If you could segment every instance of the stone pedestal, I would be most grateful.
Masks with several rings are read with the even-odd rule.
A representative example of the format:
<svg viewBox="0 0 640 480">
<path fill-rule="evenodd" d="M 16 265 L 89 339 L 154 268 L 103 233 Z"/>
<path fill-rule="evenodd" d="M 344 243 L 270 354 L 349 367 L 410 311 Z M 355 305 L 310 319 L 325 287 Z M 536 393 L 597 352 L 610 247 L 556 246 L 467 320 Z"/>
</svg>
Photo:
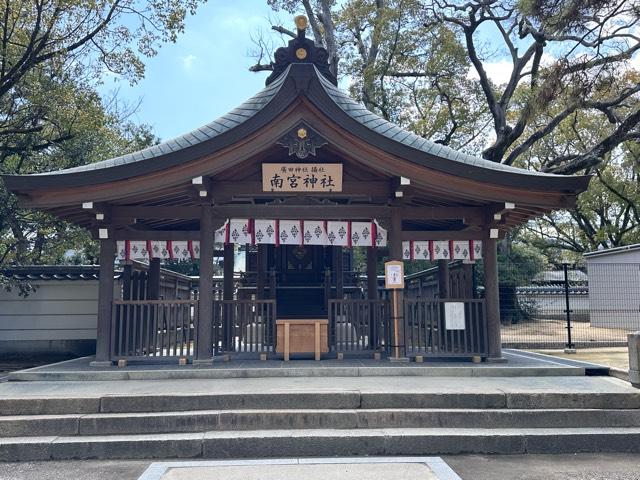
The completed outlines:
<svg viewBox="0 0 640 480">
<path fill-rule="evenodd" d="M 629 366 L 629 379 L 632 385 L 637 388 L 640 388 L 640 331 L 628 334 L 628 344 Z"/>
</svg>

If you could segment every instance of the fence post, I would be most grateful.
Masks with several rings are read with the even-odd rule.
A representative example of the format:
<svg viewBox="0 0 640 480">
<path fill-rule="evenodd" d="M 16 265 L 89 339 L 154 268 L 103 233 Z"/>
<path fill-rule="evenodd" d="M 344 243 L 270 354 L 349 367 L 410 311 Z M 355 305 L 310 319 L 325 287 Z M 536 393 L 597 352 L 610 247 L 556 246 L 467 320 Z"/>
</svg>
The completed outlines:
<svg viewBox="0 0 640 480">
<path fill-rule="evenodd" d="M 568 263 L 563 263 L 564 281 L 565 298 L 566 306 L 565 312 L 566 314 L 567 341 L 565 349 L 565 353 L 576 353 L 575 345 L 573 344 L 571 334 L 571 312 L 570 307 L 569 288 L 568 267 Z"/>
</svg>

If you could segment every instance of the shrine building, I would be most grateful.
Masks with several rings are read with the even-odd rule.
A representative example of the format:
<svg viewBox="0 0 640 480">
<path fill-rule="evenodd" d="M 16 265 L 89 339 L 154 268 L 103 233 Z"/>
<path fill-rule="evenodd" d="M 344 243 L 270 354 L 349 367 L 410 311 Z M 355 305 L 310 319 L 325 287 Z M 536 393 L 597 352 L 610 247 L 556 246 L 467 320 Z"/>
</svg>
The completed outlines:
<svg viewBox="0 0 640 480">
<path fill-rule="evenodd" d="M 306 21 L 298 17 L 298 36 L 276 52 L 274 68 L 263 90 L 226 115 L 187 134 L 134 153 L 78 167 L 32 175 L 4 175 L 7 188 L 17 195 L 21 206 L 37 209 L 89 230 L 100 243 L 100 264 L 96 367 L 122 360 L 211 362 L 216 357 L 272 359 L 312 353 L 318 358 L 340 358 L 345 355 L 372 355 L 400 359 L 416 356 L 478 358 L 488 361 L 501 361 L 500 317 L 496 244 L 512 228 L 553 210 L 572 207 L 589 182 L 589 177 L 545 174 L 502 165 L 456 151 L 405 130 L 367 110 L 341 89 L 329 68 L 327 52 L 305 37 Z M 378 283 L 377 267 L 383 261 L 411 262 L 419 259 L 437 262 L 439 289 L 431 295 L 397 287 L 392 295 Z M 160 265 L 173 258 L 199 262 L 199 287 L 189 294 L 160 293 Z M 132 280 L 130 265 L 140 259 L 150 264 L 144 285 Z M 246 250 L 245 273 L 234 276 L 234 251 Z M 214 281 L 214 258 L 222 257 L 223 282 Z M 124 266 L 121 286 L 114 288 L 114 267 L 118 261 Z M 354 271 L 356 248 L 366 260 L 363 271 Z"/>
</svg>

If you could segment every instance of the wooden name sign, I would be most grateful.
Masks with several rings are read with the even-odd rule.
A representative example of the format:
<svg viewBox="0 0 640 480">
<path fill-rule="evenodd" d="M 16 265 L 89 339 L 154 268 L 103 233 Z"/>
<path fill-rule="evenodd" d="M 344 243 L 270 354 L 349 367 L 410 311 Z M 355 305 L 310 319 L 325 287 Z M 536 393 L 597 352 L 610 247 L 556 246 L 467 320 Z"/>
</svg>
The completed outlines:
<svg viewBox="0 0 640 480">
<path fill-rule="evenodd" d="M 264 163 L 262 166 L 262 175 L 263 191 L 268 192 L 342 192 L 342 164 L 308 163 Z"/>
</svg>

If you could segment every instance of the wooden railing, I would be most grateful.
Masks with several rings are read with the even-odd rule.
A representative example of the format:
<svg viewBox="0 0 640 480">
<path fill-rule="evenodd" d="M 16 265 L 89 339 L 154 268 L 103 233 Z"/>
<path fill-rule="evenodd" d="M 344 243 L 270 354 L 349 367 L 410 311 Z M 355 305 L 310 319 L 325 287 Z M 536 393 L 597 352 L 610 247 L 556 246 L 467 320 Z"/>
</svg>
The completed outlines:
<svg viewBox="0 0 640 480">
<path fill-rule="evenodd" d="M 487 335 L 484 306 L 484 299 L 463 299 L 459 300 L 451 299 L 432 299 L 428 300 L 416 299 L 405 299 L 404 303 L 406 355 L 420 355 L 450 357 L 486 356 L 488 354 Z M 459 302 L 464 304 L 464 328 L 448 329 L 445 320 L 445 302 Z"/>
<path fill-rule="evenodd" d="M 385 300 L 351 299 L 331 299 L 329 303 L 329 336 L 330 350 L 337 352 L 388 350 L 389 326 L 390 315 L 389 310 L 389 302 Z"/>
<path fill-rule="evenodd" d="M 194 328 L 197 323 L 198 313 L 196 300 L 113 300 L 112 357 L 115 360 L 123 358 L 148 357 L 174 357 L 189 356 L 193 354 L 193 348 Z"/>
<path fill-rule="evenodd" d="M 270 353 L 275 351 L 275 335 L 276 301 L 271 299 L 263 300 L 244 299 L 246 300 L 232 300 L 214 301 L 213 308 L 213 343 L 215 353 L 228 352 L 253 352 Z"/>
</svg>

